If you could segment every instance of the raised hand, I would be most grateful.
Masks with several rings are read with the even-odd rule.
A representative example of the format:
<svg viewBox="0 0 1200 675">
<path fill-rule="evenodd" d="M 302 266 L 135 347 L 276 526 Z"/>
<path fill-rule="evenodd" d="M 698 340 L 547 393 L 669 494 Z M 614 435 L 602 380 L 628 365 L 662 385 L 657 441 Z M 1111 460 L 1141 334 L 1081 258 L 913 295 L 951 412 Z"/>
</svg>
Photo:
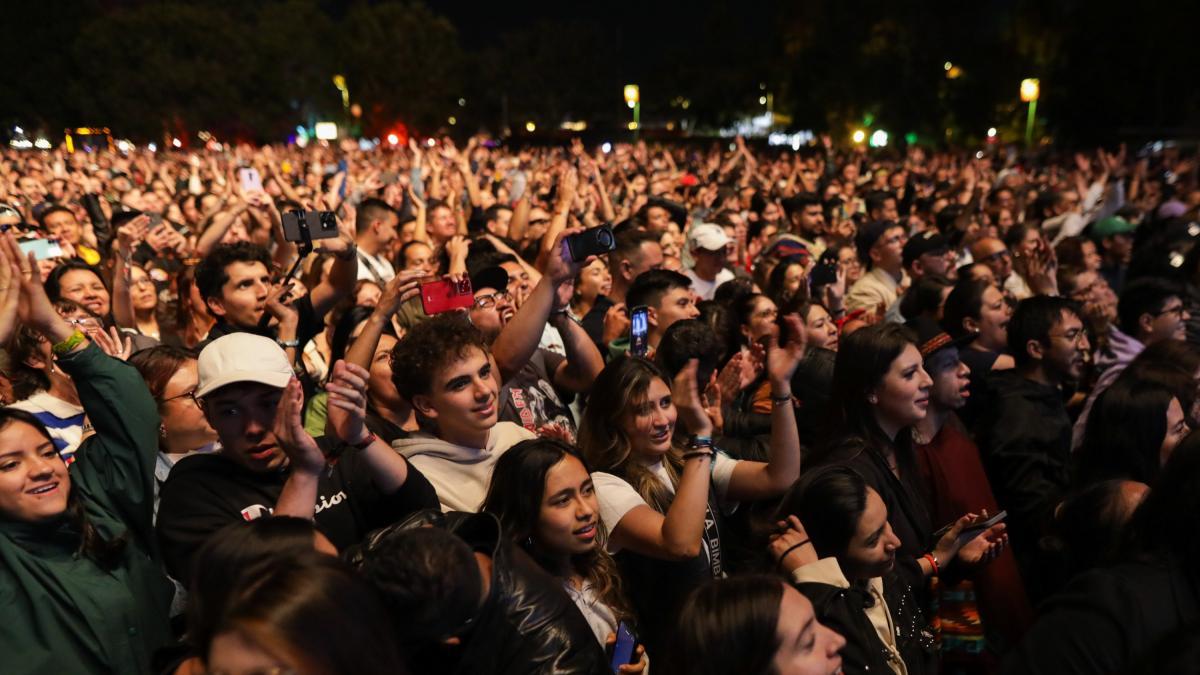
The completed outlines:
<svg viewBox="0 0 1200 675">
<path fill-rule="evenodd" d="M 298 380 L 293 378 L 285 388 L 277 407 L 273 431 L 276 441 L 289 460 L 293 471 L 316 475 L 325 469 L 326 459 L 315 441 L 304 428 L 302 420 L 303 398 L 302 388 Z M 333 416 L 332 396 L 329 416 Z"/>
<path fill-rule="evenodd" d="M 770 536 L 768 547 L 771 556 L 781 570 L 789 574 L 801 566 L 817 562 L 818 556 L 800 519 L 794 515 L 789 515 L 787 520 L 778 522 L 779 533 Z"/>
<path fill-rule="evenodd" d="M 674 379 L 672 386 L 672 398 L 678 412 L 679 420 L 683 426 L 689 433 L 702 436 L 710 436 L 713 428 L 713 423 L 705 411 L 697 381 L 698 359 L 691 359 L 679 372 Z"/>
<path fill-rule="evenodd" d="M 785 390 L 790 391 L 791 378 L 803 357 L 806 349 L 807 336 L 802 323 L 797 314 L 789 314 L 784 317 L 784 324 L 782 328 L 787 330 L 789 339 L 786 346 L 779 346 L 779 340 L 770 336 L 767 340 L 766 370 L 773 389 Z"/>
<path fill-rule="evenodd" d="M 360 444 L 369 434 L 365 426 L 365 421 L 367 398 L 367 383 L 370 376 L 367 370 L 358 365 L 339 360 L 334 365 L 332 376 L 326 387 L 329 393 L 328 406 L 328 421 L 336 437 L 343 442 L 352 445 Z"/>
<path fill-rule="evenodd" d="M 132 352 L 132 338 L 124 335 L 115 327 L 111 327 L 107 333 L 102 330 L 89 331 L 89 337 L 109 356 L 122 361 L 127 361 Z"/>
<path fill-rule="evenodd" d="M 12 258 L 8 246 L 0 246 L 0 344 L 7 344 L 19 324 L 18 311 L 21 292 L 21 272 L 19 259 Z"/>
</svg>

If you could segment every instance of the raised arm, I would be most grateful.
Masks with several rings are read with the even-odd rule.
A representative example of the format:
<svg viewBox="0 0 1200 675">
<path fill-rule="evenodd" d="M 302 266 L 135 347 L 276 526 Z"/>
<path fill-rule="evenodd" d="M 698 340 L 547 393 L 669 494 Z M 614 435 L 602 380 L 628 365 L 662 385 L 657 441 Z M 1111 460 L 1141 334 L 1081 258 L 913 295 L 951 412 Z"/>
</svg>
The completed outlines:
<svg viewBox="0 0 1200 675">
<path fill-rule="evenodd" d="M 791 387 L 792 376 L 803 357 L 806 345 L 806 333 L 797 315 L 785 316 L 785 326 L 790 338 L 786 346 L 779 346 L 777 339 L 769 339 L 766 365 L 772 402 L 771 431 L 767 462 L 741 461 L 734 468 L 728 490 L 728 498 L 734 501 L 752 501 L 775 497 L 783 493 L 800 476 L 801 462 L 800 443 L 793 406 Z"/>
<path fill-rule="evenodd" d="M 611 539 L 613 546 L 629 549 L 642 555 L 669 560 L 692 558 L 701 552 L 706 510 L 711 477 L 711 454 L 699 453 L 685 461 L 675 496 L 665 515 L 648 506 L 640 505 L 632 509 L 613 526 Z M 675 378 L 672 395 L 681 422 L 687 430 L 698 436 L 710 436 L 713 426 L 703 410 L 696 381 L 697 361 L 692 359 Z"/>
<path fill-rule="evenodd" d="M 576 229 L 562 232 L 557 239 L 556 249 L 549 257 L 546 273 L 534 288 L 525 302 L 510 321 L 506 324 L 493 344 L 492 353 L 496 360 L 503 381 L 507 381 L 525 365 L 536 351 L 545 325 L 557 303 L 556 296 L 560 287 L 571 282 L 578 273 L 579 265 L 570 259 L 563 240 L 567 235 L 582 230 Z"/>
</svg>

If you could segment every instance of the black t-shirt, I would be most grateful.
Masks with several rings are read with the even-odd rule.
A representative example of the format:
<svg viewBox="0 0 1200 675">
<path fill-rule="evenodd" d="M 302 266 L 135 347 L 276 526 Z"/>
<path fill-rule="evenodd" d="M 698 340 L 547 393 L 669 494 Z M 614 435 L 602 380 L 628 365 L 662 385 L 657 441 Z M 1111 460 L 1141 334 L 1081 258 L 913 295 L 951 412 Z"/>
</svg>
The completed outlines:
<svg viewBox="0 0 1200 675">
<path fill-rule="evenodd" d="M 574 435 L 576 431 L 575 422 L 568 406 L 553 385 L 553 374 L 566 358 L 547 350 L 539 348 L 520 371 L 503 384 L 500 394 L 499 420 L 513 422 L 535 432 L 541 427 L 550 423 L 557 423 Z"/>
<path fill-rule="evenodd" d="M 157 534 L 167 568 L 173 577 L 186 584 L 189 578 L 189 566 L 196 551 L 214 532 L 233 522 L 253 520 L 271 515 L 289 474 L 287 470 L 268 473 L 253 472 L 217 453 L 189 456 L 177 462 L 161 489 L 157 525 Z M 400 489 L 389 495 L 382 494 L 374 485 L 370 470 L 358 451 L 346 446 L 332 471 L 323 472 L 319 481 L 315 515 L 316 525 L 340 550 L 359 541 L 367 532 L 392 523 L 418 510 L 440 507 L 435 490 L 425 477 L 410 463 L 406 481 Z M 336 441 L 321 437 L 317 443 L 325 450 L 336 448 Z"/>
<path fill-rule="evenodd" d="M 294 300 L 291 305 L 298 313 L 297 333 L 298 347 L 297 355 L 310 340 L 323 330 L 324 326 L 322 318 L 317 316 L 310 297 L 308 294 Z M 237 332 L 249 332 L 261 335 L 274 339 L 278 339 L 278 326 L 270 326 L 263 330 L 252 330 L 240 328 L 228 323 L 221 317 L 211 329 L 206 339 L 196 348 L 199 352 L 212 341 L 220 337 Z"/>
</svg>

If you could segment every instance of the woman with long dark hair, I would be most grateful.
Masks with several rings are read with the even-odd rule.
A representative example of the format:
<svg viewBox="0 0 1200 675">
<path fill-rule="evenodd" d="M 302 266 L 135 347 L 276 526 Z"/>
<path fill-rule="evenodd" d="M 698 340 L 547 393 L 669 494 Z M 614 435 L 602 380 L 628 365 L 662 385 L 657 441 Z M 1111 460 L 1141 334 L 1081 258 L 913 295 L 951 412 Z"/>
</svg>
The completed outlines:
<svg viewBox="0 0 1200 675">
<path fill-rule="evenodd" d="M 577 450 L 563 441 L 547 438 L 538 438 L 520 442 L 508 450 L 495 464 L 488 493 L 480 510 L 496 514 L 509 535 L 546 570 L 561 581 L 567 592 L 588 622 L 601 645 L 614 643 L 620 622 L 637 630 L 632 608 L 622 591 L 621 580 L 616 564 L 606 549 L 607 535 L 600 521 L 600 511 L 592 478 Z M 620 672 L 641 672 L 641 668 L 626 664 Z"/>
<path fill-rule="evenodd" d="M 1153 486 L 1172 451 L 1190 431 L 1183 407 L 1173 392 L 1160 383 L 1123 374 L 1097 398 L 1088 417 L 1081 447 L 1074 457 L 1074 482 L 1079 486 L 1110 479 L 1126 479 Z"/>
<path fill-rule="evenodd" d="M 819 621 L 839 632 L 848 641 L 841 653 L 850 672 L 886 672 L 902 661 L 910 675 L 932 672 L 935 652 L 927 621 L 915 599 L 911 585 L 895 573 L 899 541 L 888 523 L 888 511 L 880 496 L 855 470 L 844 466 L 826 466 L 804 475 L 783 499 L 776 517 L 790 524 L 789 536 L 774 537 L 771 547 L 782 569 L 812 603 Z M 878 625 L 892 626 L 894 630 L 877 632 Z"/>
<path fill-rule="evenodd" d="M 776 576 L 750 575 L 712 581 L 696 589 L 684 604 L 673 632 L 673 642 L 668 656 L 663 659 L 666 672 L 671 675 L 727 675 L 731 673 L 795 675 L 834 675 L 842 673 L 842 658 L 838 655 L 846 642 L 838 633 L 823 624 L 815 615 L 813 606 L 805 597 Z"/>
<path fill-rule="evenodd" d="M 934 527 L 922 495 L 910 428 L 926 416 L 932 383 L 910 331 L 899 324 L 884 323 L 861 329 L 842 340 L 837 357 L 831 406 L 832 432 L 823 463 L 841 464 L 856 469 L 883 500 L 889 514 L 889 522 L 900 541 L 897 562 L 898 570 L 915 589 L 923 589 L 927 578 L 934 576 L 960 554 L 957 532 L 974 520 L 974 514 L 963 515 L 940 539 L 933 540 Z M 991 530 L 964 546 L 961 558 L 968 563 L 981 562 L 1000 543 L 998 530 Z"/>
<path fill-rule="evenodd" d="M 51 345 L 57 366 L 74 380 L 80 402 L 97 432 L 83 442 L 73 464 L 68 467 L 40 422 L 30 415 L 9 409 L 0 411 L 0 594 L 5 597 L 7 628 L 0 632 L 0 648 L 6 663 L 28 671 L 86 673 L 151 673 L 151 653 L 171 640 L 167 615 L 173 592 L 157 558 L 152 519 L 154 475 L 159 419 L 154 402 L 136 370 L 107 355 L 58 315 L 45 293 L 34 260 L 24 258 L 10 233 L 2 241 L 2 264 L 12 266 L 13 282 L 21 284 L 23 324 L 40 332 Z"/>
<path fill-rule="evenodd" d="M 365 675 L 389 675 L 406 673 L 395 639 L 397 630 L 373 589 L 336 559 L 313 552 L 277 561 L 253 576 L 243 575 L 237 580 L 214 630 L 205 658 L 211 673 L 284 672 L 300 675 L 335 675 L 339 673 L 361 673 Z"/>
</svg>

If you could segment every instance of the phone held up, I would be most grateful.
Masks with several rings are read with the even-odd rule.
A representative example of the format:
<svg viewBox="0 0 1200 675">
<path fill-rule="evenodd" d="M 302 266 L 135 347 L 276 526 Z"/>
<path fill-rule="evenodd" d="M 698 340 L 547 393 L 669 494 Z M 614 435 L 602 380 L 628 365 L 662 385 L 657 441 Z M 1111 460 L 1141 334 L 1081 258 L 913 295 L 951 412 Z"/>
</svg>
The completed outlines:
<svg viewBox="0 0 1200 675">
<path fill-rule="evenodd" d="M 604 225 L 599 227 L 591 228 L 579 233 L 569 236 L 565 239 L 569 253 L 573 261 L 582 262 L 590 256 L 603 254 L 615 249 L 616 245 L 614 234 L 610 226 Z"/>
<path fill-rule="evenodd" d="M 639 306 L 632 310 L 630 316 L 630 352 L 631 356 L 645 357 L 648 350 L 648 309 L 644 306 Z"/>
<path fill-rule="evenodd" d="M 448 279 L 444 279 L 420 284 L 420 295 L 423 309 L 426 315 L 432 316 L 444 312 L 470 308 L 474 303 L 474 295 L 469 278 L 464 278 L 458 282 Z"/>
<path fill-rule="evenodd" d="M 283 213 L 281 217 L 285 240 L 295 243 L 304 242 L 306 231 L 308 240 L 335 238 L 340 234 L 335 214 L 330 211 L 302 211 L 294 210 Z"/>
<path fill-rule="evenodd" d="M 20 249 L 23 254 L 27 255 L 32 251 L 38 261 L 42 260 L 62 257 L 63 253 L 60 245 L 56 241 L 37 238 L 39 239 L 25 239 L 19 240 L 18 244 Z"/>
</svg>

